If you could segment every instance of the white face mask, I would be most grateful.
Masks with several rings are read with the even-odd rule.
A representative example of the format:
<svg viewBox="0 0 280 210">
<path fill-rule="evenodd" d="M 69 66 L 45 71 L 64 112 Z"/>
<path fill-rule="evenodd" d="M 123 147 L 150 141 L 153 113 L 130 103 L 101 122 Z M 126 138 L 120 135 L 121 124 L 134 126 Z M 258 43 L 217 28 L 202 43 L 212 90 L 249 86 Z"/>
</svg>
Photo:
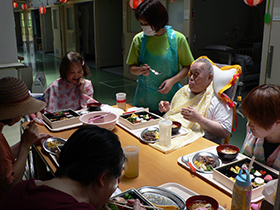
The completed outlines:
<svg viewBox="0 0 280 210">
<path fill-rule="evenodd" d="M 149 36 L 153 36 L 156 35 L 156 31 L 151 28 L 153 27 L 149 26 L 141 26 L 142 29 L 145 34 L 145 35 Z"/>
</svg>

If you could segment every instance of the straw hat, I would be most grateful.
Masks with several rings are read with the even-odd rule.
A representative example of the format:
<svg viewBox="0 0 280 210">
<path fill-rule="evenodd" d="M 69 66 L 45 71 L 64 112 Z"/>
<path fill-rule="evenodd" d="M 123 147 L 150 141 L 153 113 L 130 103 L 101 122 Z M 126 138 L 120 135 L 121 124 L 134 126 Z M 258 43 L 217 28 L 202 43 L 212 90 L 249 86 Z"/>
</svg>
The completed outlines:
<svg viewBox="0 0 280 210">
<path fill-rule="evenodd" d="M 31 97 L 27 88 L 26 84 L 21 80 L 16 78 L 10 77 L 6 77 L 1 79 L 0 80 L 0 120 L 12 119 L 13 118 L 26 115 L 37 112 L 41 110 L 46 106 L 45 102 L 36 99 Z"/>
</svg>

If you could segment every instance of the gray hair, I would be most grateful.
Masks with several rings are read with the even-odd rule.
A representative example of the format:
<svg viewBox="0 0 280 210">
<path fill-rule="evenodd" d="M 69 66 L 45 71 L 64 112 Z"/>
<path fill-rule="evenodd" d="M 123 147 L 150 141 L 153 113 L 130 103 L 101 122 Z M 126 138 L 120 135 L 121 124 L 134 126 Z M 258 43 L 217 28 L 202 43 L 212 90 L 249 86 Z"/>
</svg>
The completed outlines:
<svg viewBox="0 0 280 210">
<path fill-rule="evenodd" d="M 197 60 L 192 64 L 199 62 L 200 62 L 204 63 L 203 67 L 202 67 L 205 72 L 209 74 L 212 73 L 212 75 L 214 75 L 213 72 L 213 66 L 209 60 L 205 58 L 201 58 Z"/>
</svg>

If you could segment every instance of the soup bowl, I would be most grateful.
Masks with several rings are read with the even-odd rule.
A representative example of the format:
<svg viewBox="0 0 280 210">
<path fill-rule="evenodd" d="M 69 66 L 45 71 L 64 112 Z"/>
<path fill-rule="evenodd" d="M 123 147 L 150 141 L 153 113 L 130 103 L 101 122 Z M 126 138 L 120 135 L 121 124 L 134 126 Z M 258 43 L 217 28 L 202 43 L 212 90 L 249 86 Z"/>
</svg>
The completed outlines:
<svg viewBox="0 0 280 210">
<path fill-rule="evenodd" d="M 221 159 L 225 161 L 231 161 L 236 158 L 240 150 L 239 149 L 239 148 L 233 145 L 225 144 L 221 145 L 220 145 L 216 148 L 217 152 L 217 153 L 220 158 Z"/>
<path fill-rule="evenodd" d="M 101 109 L 101 105 L 103 104 L 96 102 L 92 102 L 94 103 L 88 103 L 87 106 L 88 110 L 91 111 L 100 111 Z"/>
<path fill-rule="evenodd" d="M 109 130 L 113 130 L 119 117 L 120 116 L 114 113 L 102 111 L 94 111 L 96 112 L 91 112 L 80 116 L 79 120 L 85 125 L 95 125 Z M 94 119 L 92 122 L 88 122 L 93 119 Z M 97 119 L 94 118 L 99 118 Z M 102 117 L 103 116 L 105 117 Z"/>
<path fill-rule="evenodd" d="M 172 135 L 176 134 L 181 128 L 181 126 L 182 126 L 180 122 L 176 121 L 172 121 Z"/>
<path fill-rule="evenodd" d="M 186 201 L 186 208 L 189 210 L 194 210 L 198 208 L 206 208 L 207 205 L 209 208 L 207 209 L 216 210 L 219 208 L 219 204 L 218 203 L 214 198 L 204 195 L 196 195 L 189 197 Z M 211 209 L 209 206 L 211 205 Z"/>
</svg>

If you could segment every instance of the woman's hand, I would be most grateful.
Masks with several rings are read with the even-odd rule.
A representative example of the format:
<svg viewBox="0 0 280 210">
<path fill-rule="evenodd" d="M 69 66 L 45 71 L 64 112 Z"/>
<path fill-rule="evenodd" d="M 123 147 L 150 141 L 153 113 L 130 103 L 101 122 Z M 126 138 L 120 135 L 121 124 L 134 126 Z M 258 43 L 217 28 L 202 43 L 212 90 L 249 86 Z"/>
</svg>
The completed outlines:
<svg viewBox="0 0 280 210">
<path fill-rule="evenodd" d="M 170 105 L 168 101 L 160 101 L 159 106 L 159 110 L 161 113 L 164 112 L 168 112 L 170 109 Z"/>
<path fill-rule="evenodd" d="M 78 87 L 82 93 L 86 94 L 84 87 L 85 87 L 85 79 L 84 78 L 80 78 L 78 83 L 77 84 Z"/>
<path fill-rule="evenodd" d="M 169 93 L 172 88 L 174 84 L 171 79 L 168 79 L 164 81 L 159 87 L 158 93 L 159 92 L 163 94 L 165 94 Z"/>
<path fill-rule="evenodd" d="M 147 64 L 145 64 L 141 66 L 131 65 L 130 65 L 129 69 L 130 67 L 130 72 L 133 74 L 139 76 L 137 75 L 141 75 L 148 76 L 150 73 L 150 66 Z"/>
<path fill-rule="evenodd" d="M 28 147 L 28 148 L 38 139 L 39 135 L 39 131 L 37 126 L 34 121 L 29 123 L 24 131 L 24 132 L 21 137 L 21 143 Z"/>
<path fill-rule="evenodd" d="M 183 118 L 188 120 L 192 122 L 195 122 L 200 123 L 202 117 L 198 112 L 197 110 L 189 106 L 188 108 L 183 108 L 181 109 L 181 113 L 183 116 Z"/>
</svg>

